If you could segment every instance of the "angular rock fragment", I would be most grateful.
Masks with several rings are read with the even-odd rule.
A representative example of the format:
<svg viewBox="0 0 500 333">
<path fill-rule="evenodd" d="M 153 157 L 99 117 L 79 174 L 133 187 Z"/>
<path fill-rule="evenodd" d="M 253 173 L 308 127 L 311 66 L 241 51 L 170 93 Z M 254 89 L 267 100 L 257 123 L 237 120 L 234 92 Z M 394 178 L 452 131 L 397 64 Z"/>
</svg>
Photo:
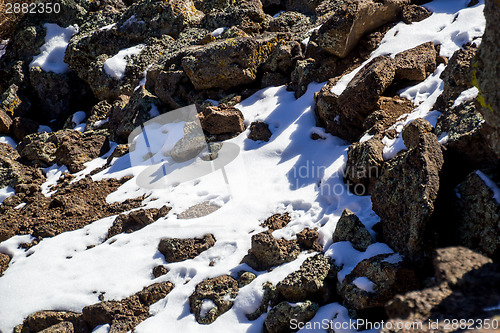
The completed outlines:
<svg viewBox="0 0 500 333">
<path fill-rule="evenodd" d="M 265 220 L 261 225 L 263 227 L 267 227 L 272 231 L 284 228 L 291 220 L 289 213 L 286 213 L 282 214 L 275 214 Z"/>
<path fill-rule="evenodd" d="M 171 208 L 166 206 L 161 207 L 163 208 L 158 209 L 154 208 L 145 210 L 146 209 L 140 209 L 132 212 L 128 214 L 122 214 L 117 217 L 113 223 L 113 225 L 109 228 L 107 237 L 108 239 L 116 235 L 124 232 L 129 233 L 139 230 L 146 226 L 167 215 Z"/>
<path fill-rule="evenodd" d="M 435 71 L 436 67 L 436 63 L 437 51 L 432 42 L 427 42 L 409 50 L 397 54 L 395 58 L 397 68 L 395 78 L 396 81 L 404 80 L 415 81 L 424 81 L 429 75 Z"/>
<path fill-rule="evenodd" d="M 165 260 L 170 263 L 173 262 L 178 262 L 194 258 L 214 245 L 216 241 L 212 234 L 208 234 L 201 238 L 186 239 L 170 238 L 162 239 L 159 244 L 158 249 L 165 257 Z"/>
<path fill-rule="evenodd" d="M 237 295 L 239 290 L 237 281 L 228 275 L 224 275 L 216 278 L 208 279 L 203 281 L 197 285 L 193 294 L 189 298 L 189 303 L 191 311 L 195 316 L 197 321 L 202 324 L 210 324 L 216 320 L 221 315 L 229 310 L 233 305 L 233 300 Z"/>
<path fill-rule="evenodd" d="M 269 333 L 281 333 L 290 332 L 290 324 L 292 320 L 299 325 L 307 322 L 313 318 L 319 308 L 318 304 L 308 301 L 299 303 L 294 306 L 289 304 L 288 302 L 281 302 L 270 310 L 269 311 L 264 323 L 265 327 Z"/>
<path fill-rule="evenodd" d="M 203 109 L 203 110 L 199 115 L 203 130 L 212 135 L 231 133 L 240 133 L 245 130 L 244 117 L 241 111 L 233 107 L 220 107 L 210 106 Z"/>
<path fill-rule="evenodd" d="M 332 237 L 333 242 L 347 241 L 351 242 L 353 248 L 359 251 L 366 251 L 369 245 L 373 243 L 372 237 L 368 231 L 355 214 L 349 210 L 345 209 L 342 214 L 338 222 L 335 230 Z"/>
<path fill-rule="evenodd" d="M 272 133 L 269 129 L 269 125 L 267 123 L 260 121 L 255 121 L 257 122 L 252 122 L 250 126 L 250 132 L 248 136 L 248 138 L 254 141 L 263 141 L 267 142 L 271 139 Z"/>
<path fill-rule="evenodd" d="M 403 9 L 401 14 L 403 22 L 407 24 L 410 24 L 414 22 L 419 22 L 424 20 L 432 15 L 432 13 L 424 7 L 419 5 L 411 4 L 412 5 L 405 6 Z"/>
</svg>

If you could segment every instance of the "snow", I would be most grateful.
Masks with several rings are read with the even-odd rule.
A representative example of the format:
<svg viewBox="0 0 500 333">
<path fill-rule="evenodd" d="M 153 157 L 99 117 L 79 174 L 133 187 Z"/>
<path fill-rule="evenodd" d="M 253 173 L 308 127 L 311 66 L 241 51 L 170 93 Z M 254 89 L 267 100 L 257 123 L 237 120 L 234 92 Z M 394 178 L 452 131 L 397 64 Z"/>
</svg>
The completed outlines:
<svg viewBox="0 0 500 333">
<path fill-rule="evenodd" d="M 37 132 L 40 133 L 45 132 L 49 133 L 53 131 L 52 130 L 49 126 L 44 125 L 40 125 L 38 128 Z"/>
<path fill-rule="evenodd" d="M 201 308 L 200 311 L 200 317 L 204 318 L 208 313 L 210 310 L 216 307 L 216 305 L 213 301 L 208 299 L 204 299 L 202 302 Z"/>
<path fill-rule="evenodd" d="M 476 173 L 490 189 L 493 193 L 493 197 L 498 204 L 500 204 L 500 189 L 497 184 L 481 171 L 477 169 Z"/>
<path fill-rule="evenodd" d="M 247 138 L 250 129 L 227 142 L 240 147 L 239 155 L 225 167 L 228 183 L 220 170 L 197 179 L 168 184 L 164 187 L 149 189 L 138 186 L 138 176 L 151 167 L 144 162 L 158 162 L 179 138 L 185 123 L 158 124 L 147 129 L 147 134 L 156 158 L 142 156 L 143 162 L 138 164 L 132 153 L 113 159 L 111 166 L 92 176 L 94 180 L 134 176 L 106 199 L 108 203 L 117 202 L 145 195 L 144 208 L 173 207 L 168 215 L 134 233 L 117 235 L 106 241 L 107 232 L 116 216 L 101 219 L 81 229 L 44 239 L 26 252 L 18 244 L 30 241 L 30 236 L 17 236 L 0 243 L 0 251 L 12 256 L 10 267 L 0 279 L 0 312 L 2 316 L 0 331 L 9 332 L 29 314 L 42 310 L 66 310 L 80 312 L 85 306 L 99 302 L 98 296 L 103 291 L 106 300 L 125 298 L 156 282 L 170 281 L 176 285 L 168 296 L 150 307 L 151 316 L 136 327 L 137 332 L 157 332 L 174 325 L 188 332 L 261 332 L 265 315 L 252 322 L 244 315 L 257 310 L 263 297 L 262 285 L 268 281 L 275 284 L 300 268 L 301 264 L 315 253 L 301 253 L 296 260 L 279 266 L 270 271 L 257 272 L 241 262 L 251 246 L 251 236 L 265 230 L 260 225 L 264 219 L 276 213 L 289 212 L 293 220 L 284 228 L 272 233 L 276 237 L 291 239 L 306 227 L 318 229 L 320 243 L 339 269 L 337 276 L 341 282 L 361 261 L 379 254 L 393 254 L 384 260 L 395 264 L 403 259 L 384 243 L 374 243 L 363 252 L 354 249 L 349 241 L 333 243 L 332 234 L 344 209 L 352 210 L 373 235 L 371 227 L 381 220 L 372 210 L 370 196 L 359 197 L 349 193 L 343 181 L 349 144 L 317 127 L 313 107 L 313 95 L 323 87 L 325 83 L 311 83 L 305 95 L 297 99 L 284 86 L 262 89 L 236 106 L 244 113 L 246 125 L 259 119 L 268 123 L 273 134 L 269 142 L 255 142 Z M 408 25 L 400 23 L 390 30 L 380 47 L 371 55 L 395 54 L 430 40 L 442 43 L 441 54 L 449 56 L 465 42 L 481 35 L 484 28 L 483 4 L 464 10 L 465 0 L 432 2 L 436 12 L 426 20 Z M 198 325 L 187 303 L 197 284 L 206 279 L 228 274 L 235 276 L 241 269 L 256 273 L 256 279 L 240 290 L 231 309 L 210 325 Z M 406 124 L 418 118 L 426 118 L 434 125 L 439 114 L 432 107 L 443 86 L 439 76 L 446 66 L 440 65 L 432 75 L 421 83 L 402 92 L 416 107 L 412 113 L 400 117 L 394 127 L 399 134 L 395 139 L 384 138 L 384 158 L 391 158 L 405 147 L 400 134 Z M 211 232 L 217 240 L 214 246 L 193 259 L 169 264 L 156 248 L 163 237 L 191 238 L 202 236 Z M 107 74 L 118 79 L 123 77 L 129 57 L 142 51 L 142 44 L 121 51 L 106 61 L 104 68 Z M 336 302 L 322 307 L 310 323 L 320 322 L 325 319 L 335 322 L 349 321 L 347 310 Z M 177 215 L 192 206 L 206 201 L 219 204 L 221 208 L 210 215 L 188 220 L 179 220 Z M 48 180 L 42 185 L 42 194 L 51 196 L 50 186 L 56 183 L 67 167 L 55 165 L 44 170 Z M 85 164 L 86 168 L 75 175 L 75 182 L 105 164 L 115 145 L 108 154 Z M 152 280 L 151 271 L 156 265 L 165 265 L 169 270 L 168 274 Z M 343 77 L 334 89 L 341 93 L 355 73 Z M 359 288 L 370 290 L 370 282 L 358 277 Z M 109 331 L 108 324 L 94 330 L 100 333 Z M 319 134 L 325 140 L 311 140 L 311 133 Z M 208 302 L 203 306 L 206 312 L 212 305 Z M 152 116 L 157 114 L 152 106 Z"/>
<path fill-rule="evenodd" d="M 99 29 L 100 31 L 104 31 L 111 30 L 115 25 L 116 27 L 116 23 L 112 23 L 112 24 L 107 25 Z"/>
<path fill-rule="evenodd" d="M 352 282 L 357 288 L 370 293 L 374 293 L 375 292 L 374 287 L 375 287 L 375 283 L 374 283 L 366 277 L 357 277 Z"/>
<path fill-rule="evenodd" d="M 500 303 L 496 306 L 488 307 L 483 309 L 483 311 L 486 311 L 487 312 L 500 310 Z"/>
<path fill-rule="evenodd" d="M 99 128 L 103 126 L 105 124 L 109 122 L 109 118 L 105 118 L 107 119 L 100 120 L 95 122 L 94 125 L 95 128 Z"/>
<path fill-rule="evenodd" d="M 15 190 L 12 187 L 8 186 L 7 187 L 1 188 L 0 189 L 0 204 L 7 198 L 15 194 Z"/>
<path fill-rule="evenodd" d="M 110 329 L 110 324 L 106 324 L 104 325 L 99 325 L 91 332 L 94 333 L 109 333 Z"/>
<path fill-rule="evenodd" d="M 149 112 L 148 113 L 150 116 L 152 118 L 156 117 L 160 115 L 160 113 L 156 105 L 155 104 L 151 104 L 151 108 Z"/>
<path fill-rule="evenodd" d="M 16 141 L 12 138 L 8 136 L 0 136 L 0 143 L 3 143 L 11 145 L 14 149 L 18 146 L 17 145 Z"/>
<path fill-rule="evenodd" d="M 25 205 L 26 207 L 26 203 L 23 203 L 19 204 L 19 205 L 14 208 L 16 209 L 22 209 Z"/>
<path fill-rule="evenodd" d="M 438 138 L 438 142 L 443 145 L 446 145 L 449 140 L 449 133 L 447 132 L 443 132 Z"/>
<path fill-rule="evenodd" d="M 56 24 L 50 23 L 45 23 L 44 26 L 46 29 L 45 43 L 41 46 L 39 55 L 33 57 L 33 61 L 29 65 L 29 67 L 39 66 L 43 70 L 47 72 L 53 72 L 59 74 L 66 73 L 69 69 L 68 65 L 64 61 L 65 51 L 71 37 L 78 32 L 78 26 L 76 25 L 70 26 L 66 28 L 63 28 Z"/>
<path fill-rule="evenodd" d="M 104 69 L 107 74 L 112 77 L 118 80 L 122 79 L 124 76 L 127 64 L 127 60 L 131 57 L 139 54 L 145 47 L 144 43 L 139 45 L 133 46 L 129 48 L 121 50 L 114 56 L 108 59 L 104 63 Z"/>
<path fill-rule="evenodd" d="M 397 253 L 393 254 L 394 255 L 389 256 L 382 261 L 382 262 L 386 262 L 392 264 L 396 264 L 402 261 L 403 261 L 403 256 Z"/>
<path fill-rule="evenodd" d="M 227 28 L 225 27 L 220 27 L 222 28 L 218 28 L 211 32 L 211 35 L 216 38 L 222 35 Z"/>
<path fill-rule="evenodd" d="M 5 54 L 8 44 L 9 40 L 0 40 L 0 58 Z"/>
<path fill-rule="evenodd" d="M 452 107 L 456 107 L 461 104 L 465 102 L 469 101 L 477 97 L 479 93 L 479 91 L 476 87 L 472 87 L 472 88 L 466 90 L 462 92 L 459 96 L 455 101 Z"/>
</svg>

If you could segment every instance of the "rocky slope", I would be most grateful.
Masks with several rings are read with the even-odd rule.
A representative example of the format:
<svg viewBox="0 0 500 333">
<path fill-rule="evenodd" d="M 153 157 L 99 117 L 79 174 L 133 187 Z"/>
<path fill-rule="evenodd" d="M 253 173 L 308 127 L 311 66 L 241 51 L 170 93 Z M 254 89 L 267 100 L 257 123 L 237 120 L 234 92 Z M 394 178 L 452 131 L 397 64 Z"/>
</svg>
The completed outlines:
<svg viewBox="0 0 500 333">
<path fill-rule="evenodd" d="M 500 314 L 500 106 L 498 1 L 334 0 L 141 0 L 61 0 L 59 13 L 0 15 L 1 42 L 0 67 L 0 332 L 156 332 L 172 326 L 189 332 L 291 332 L 336 332 L 342 323 L 357 323 L 343 331 L 370 330 L 370 323 L 386 323 L 378 331 L 445 332 L 472 329 L 494 330 Z M 147 188 L 142 180 L 157 156 L 173 165 L 215 160 L 232 144 L 240 151 L 221 173 Z M 180 136 L 166 149 L 177 126 L 154 121 L 195 103 L 196 120 L 180 126 Z M 146 137 L 147 149 L 133 134 L 156 123 Z M 480 327 L 488 319 L 492 327 Z"/>
</svg>

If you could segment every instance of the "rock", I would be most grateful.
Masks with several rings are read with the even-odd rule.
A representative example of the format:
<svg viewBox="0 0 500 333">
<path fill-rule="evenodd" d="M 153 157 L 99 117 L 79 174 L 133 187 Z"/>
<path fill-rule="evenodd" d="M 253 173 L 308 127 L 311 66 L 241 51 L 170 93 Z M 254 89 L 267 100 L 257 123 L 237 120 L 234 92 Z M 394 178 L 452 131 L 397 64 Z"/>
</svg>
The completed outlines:
<svg viewBox="0 0 500 333">
<path fill-rule="evenodd" d="M 161 240 L 157 249 L 165 256 L 165 260 L 170 263 L 174 262 L 178 262 L 194 258 L 203 252 L 214 246 L 216 240 L 212 234 L 208 234 L 200 238 L 185 239 L 171 238 L 166 238 Z"/>
<path fill-rule="evenodd" d="M 171 209 L 170 207 L 164 206 L 159 209 L 154 208 L 145 210 L 145 209 L 136 210 L 128 214 L 122 214 L 117 217 L 113 223 L 113 225 L 109 228 L 107 237 L 108 239 L 116 235 L 124 232 L 129 233 L 139 230 L 148 225 L 154 222 L 160 218 L 166 216 Z"/>
<path fill-rule="evenodd" d="M 384 239 L 390 247 L 406 256 L 411 260 L 420 260 L 424 255 L 425 243 L 431 241 L 428 235 L 429 229 L 428 223 L 434 211 L 435 203 L 439 189 L 439 183 L 440 175 L 444 161 L 442 148 L 434 134 L 426 131 L 432 128 L 423 121 L 419 121 L 414 124 L 409 124 L 402 135 L 406 139 L 405 144 L 410 148 L 407 152 L 399 155 L 384 164 L 381 174 L 372 194 L 372 201 L 373 209 L 381 219 Z M 413 134 L 419 134 L 417 139 Z M 417 146 L 411 146 L 417 142 Z"/>
<path fill-rule="evenodd" d="M 265 231 L 252 236 L 252 246 L 247 255 L 243 258 L 242 262 L 259 271 L 266 270 L 271 268 L 293 260 L 297 257 L 300 252 L 300 249 L 296 241 L 287 241 L 283 239 L 275 239 L 272 235 L 271 231 Z"/>
<path fill-rule="evenodd" d="M 329 17 L 319 30 L 317 35 L 312 40 L 318 43 L 318 45 L 330 53 L 341 58 L 345 57 L 358 43 L 363 35 L 385 24 L 396 20 L 404 4 L 408 3 L 408 1 L 402 0 L 379 2 L 368 0 L 355 0 L 357 1 L 336 2 L 332 3 L 328 14 Z"/>
<path fill-rule="evenodd" d="M 175 162 L 184 162 L 196 157 L 205 149 L 208 147 L 206 138 L 203 134 L 202 129 L 198 125 L 193 122 L 185 124 L 184 131 L 185 134 L 183 138 L 178 141 L 171 150 L 170 154 L 172 158 Z"/>
<path fill-rule="evenodd" d="M 233 300 L 237 295 L 239 290 L 237 281 L 228 275 L 224 275 L 215 278 L 204 280 L 197 285 L 193 294 L 189 298 L 189 302 L 191 313 L 194 313 L 198 323 L 203 324 L 211 324 L 221 315 L 229 310 L 233 305 Z M 206 308 L 211 305 L 210 309 Z"/>
<path fill-rule="evenodd" d="M 432 15 L 432 13 L 424 7 L 418 5 L 413 4 L 406 6 L 403 9 L 401 14 L 403 22 L 407 24 L 410 24 L 414 22 L 419 22 L 424 20 Z"/>
<path fill-rule="evenodd" d="M 345 179 L 351 191 L 352 192 L 357 195 L 365 195 L 371 193 L 380 174 L 382 166 L 384 162 L 383 155 L 383 151 L 384 145 L 379 136 L 375 136 L 366 141 L 352 144 L 348 150 L 345 175 Z"/>
<path fill-rule="evenodd" d="M 256 277 L 256 275 L 251 272 L 243 272 L 240 276 L 239 274 L 238 283 L 238 287 L 241 288 L 251 283 Z"/>
<path fill-rule="evenodd" d="M 383 307 L 385 303 L 397 294 L 412 290 L 417 287 L 417 280 L 414 271 L 405 267 L 397 254 L 383 254 L 361 261 L 345 279 L 338 286 L 338 293 L 344 300 L 349 308 L 356 310 L 361 310 L 379 307 Z M 365 279 L 364 283 L 360 283 L 361 279 Z M 371 284 L 371 289 L 365 284 Z"/>
<path fill-rule="evenodd" d="M 95 105 L 91 109 L 89 118 L 87 120 L 87 124 L 84 131 L 96 130 L 94 129 L 104 128 L 109 126 L 109 118 L 113 105 L 105 100 L 99 102 Z"/>
<path fill-rule="evenodd" d="M 380 56 L 373 60 L 357 73 L 348 85 L 343 93 L 339 96 L 331 92 L 331 88 L 336 84 L 336 80 L 330 80 L 326 86 L 321 89 L 315 96 L 315 111 L 320 124 L 324 125 L 328 132 L 349 141 L 356 141 L 362 133 L 363 127 L 363 123 L 369 114 L 375 111 L 379 97 L 392 82 L 394 78 L 396 70 L 393 59 L 388 56 Z"/>
<path fill-rule="evenodd" d="M 364 132 L 374 136 L 378 134 L 386 134 L 386 130 L 394 124 L 400 116 L 412 112 L 415 108 L 413 102 L 399 96 L 389 97 L 381 96 L 377 103 L 377 110 L 372 113 L 364 120 L 363 127 L 368 131 Z"/>
<path fill-rule="evenodd" d="M 39 128 L 39 123 L 29 118 L 19 117 L 17 117 L 13 119 L 11 130 L 11 131 L 13 135 L 17 140 L 22 141 L 26 136 L 30 134 L 37 133 Z"/>
<path fill-rule="evenodd" d="M 250 128 L 250 132 L 248 136 L 248 138 L 254 141 L 263 141 L 267 142 L 271 139 L 272 133 L 269 129 L 269 125 L 266 123 L 262 121 L 256 121 L 251 123 Z"/>
<path fill-rule="evenodd" d="M 127 7 L 125 3 L 121 0 L 95 0 L 90 3 L 89 11 L 93 12 L 100 11 L 115 13 L 119 13 L 119 12 Z"/>
<path fill-rule="evenodd" d="M 22 115 L 28 111 L 31 107 L 31 103 L 21 94 L 17 85 L 11 84 L 0 97 L 0 108 L 8 117 L 13 118 Z"/>
<path fill-rule="evenodd" d="M 127 142 L 128 138 L 132 131 L 157 115 L 159 115 L 159 110 L 161 110 L 161 104 L 158 98 L 143 88 L 137 89 L 128 101 L 126 97 L 122 97 L 122 101 L 115 103 L 109 115 L 109 127 L 113 138 L 114 138 L 122 143 Z"/>
<path fill-rule="evenodd" d="M 355 214 L 349 210 L 345 209 L 342 214 L 342 215 L 337 223 L 337 225 L 332 237 L 333 242 L 349 241 L 356 250 L 361 251 L 366 251 L 369 245 L 373 244 L 372 237 L 368 231 Z"/>
<path fill-rule="evenodd" d="M 437 63 L 436 62 L 436 58 L 438 54 L 432 42 L 427 42 L 409 50 L 397 54 L 395 58 L 397 68 L 395 78 L 396 81 L 406 80 L 413 81 L 422 81 L 435 71 Z"/>
<path fill-rule="evenodd" d="M 234 87 L 254 82 L 257 77 L 257 70 L 260 65 L 266 62 L 272 51 L 284 37 L 278 34 L 270 33 L 256 38 L 245 37 L 216 41 L 205 46 L 195 48 L 189 51 L 182 59 L 182 67 L 186 73 L 196 89 L 200 90 L 214 88 L 228 89 Z"/>
<path fill-rule="evenodd" d="M 444 110 L 448 107 L 452 106 L 455 100 L 463 91 L 473 87 L 472 76 L 473 70 L 471 66 L 477 51 L 477 47 L 474 45 L 466 45 L 465 47 L 456 51 L 450 59 L 447 66 L 440 76 L 444 83 L 444 88 L 443 93 L 439 96 L 435 106 L 439 110 Z"/>
<path fill-rule="evenodd" d="M 163 265 L 159 265 L 154 267 L 152 273 L 155 279 L 161 276 L 166 275 L 169 271 L 167 267 Z"/>
<path fill-rule="evenodd" d="M 291 220 L 291 218 L 288 212 L 287 212 L 283 214 L 275 214 L 265 220 L 261 225 L 263 227 L 267 227 L 272 231 L 284 228 Z"/>
<path fill-rule="evenodd" d="M 268 30 L 274 32 L 303 32 L 309 30 L 312 22 L 311 17 L 295 11 L 286 11 L 275 17 L 270 20 Z"/>
<path fill-rule="evenodd" d="M 75 332 L 74 325 L 70 322 L 66 321 L 49 327 L 39 332 L 42 333 L 71 333 Z"/>
<path fill-rule="evenodd" d="M 269 333 L 281 333 L 290 332 L 290 323 L 294 322 L 300 325 L 299 323 L 305 323 L 312 319 L 318 310 L 319 308 L 318 304 L 306 301 L 293 306 L 286 302 L 281 302 L 270 310 L 269 311 L 264 323 L 265 327 Z"/>
<path fill-rule="evenodd" d="M 166 297 L 174 287 L 173 283 L 168 282 L 156 283 L 147 287 L 134 295 L 119 301 L 105 301 L 92 305 L 84 307 L 82 311 L 82 319 L 91 330 L 99 325 L 110 324 L 110 332 L 125 333 L 134 329 L 134 327 L 149 317 L 150 317 L 149 308 L 150 305 Z"/>
<path fill-rule="evenodd" d="M 495 198 L 491 188 L 495 183 L 484 173 L 477 171 L 468 175 L 465 181 L 458 185 L 456 190 L 457 196 L 457 205 L 459 220 L 457 224 L 458 231 L 457 232 L 460 244 L 481 252 L 495 259 L 500 258 L 500 245 L 497 238 L 500 237 L 500 226 L 498 222 L 500 219 L 500 199 L 496 195 Z M 489 182 L 489 184 L 485 183 L 485 180 Z"/>
<path fill-rule="evenodd" d="M 390 319 L 401 320 L 405 322 L 416 321 L 425 322 L 430 319 L 434 321 L 441 320 L 486 318 L 492 314 L 485 312 L 485 308 L 497 304 L 500 296 L 496 288 L 489 288 L 500 281 L 500 268 L 488 258 L 466 248 L 460 247 L 449 247 L 436 250 L 433 263 L 435 274 L 434 282 L 425 289 L 398 295 L 386 304 L 385 309 Z"/>
<path fill-rule="evenodd" d="M 335 285 L 335 280 L 332 281 L 331 270 L 332 266 L 329 258 L 325 257 L 321 254 L 316 255 L 316 256 L 306 259 L 298 271 L 296 271 L 288 275 L 281 281 L 277 284 L 276 289 L 288 302 L 299 302 L 309 300 L 314 300 L 324 303 L 331 297 L 330 287 Z"/>
<path fill-rule="evenodd" d="M 403 130 L 402 135 L 405 145 L 409 149 L 418 146 L 426 137 L 425 133 L 431 133 L 433 129 L 432 125 L 426 120 L 422 118 L 419 118 L 406 125 Z"/>
<path fill-rule="evenodd" d="M 12 124 L 12 120 L 1 108 L 0 110 L 0 134 L 9 134 L 10 132 L 10 128 Z"/>
<path fill-rule="evenodd" d="M 269 307 L 272 307 L 278 304 L 279 300 L 279 296 L 275 288 L 272 283 L 268 282 L 262 285 L 263 292 L 263 296 L 262 301 L 259 307 L 253 312 L 245 315 L 251 321 L 258 319 L 262 315 L 268 311 Z"/>
<path fill-rule="evenodd" d="M 108 165 L 112 162 L 114 158 L 119 158 L 129 153 L 129 149 L 128 144 L 121 144 L 117 145 L 113 152 L 107 159 L 107 163 Z"/>
<path fill-rule="evenodd" d="M 223 107 L 208 106 L 199 114 L 201 123 L 203 130 L 212 135 L 231 133 L 240 133 L 245 130 L 244 117 L 241 111 L 233 107 Z"/>
<path fill-rule="evenodd" d="M 80 314 L 75 313 L 71 312 L 53 311 L 41 311 L 30 315 L 24 320 L 22 327 L 29 332 L 38 332 L 46 330 L 45 332 L 59 332 L 57 331 L 53 330 L 52 326 L 75 321 L 79 318 Z M 61 326 L 64 327 L 68 325 L 66 324 Z M 73 331 L 69 330 L 65 332 L 71 332 Z M 66 331 L 59 331 L 64 332 Z"/>
<path fill-rule="evenodd" d="M 438 118 L 434 132 L 438 138 L 444 139 L 443 143 L 447 150 L 448 159 L 450 159 L 452 164 L 462 165 L 462 171 L 469 172 L 475 169 L 495 165 L 494 153 L 489 146 L 486 139 L 488 129 L 484 126 L 484 118 L 479 112 L 480 107 L 476 100 L 472 100 L 461 104 L 453 108 L 447 110 Z"/>
<path fill-rule="evenodd" d="M 44 132 L 31 134 L 25 137 L 22 142 L 18 145 L 17 149 L 23 159 L 32 165 L 39 165 L 46 168 L 54 163 L 61 165 L 66 165 L 71 172 L 78 172 L 84 168 L 83 163 L 90 161 L 100 156 L 109 150 L 109 142 L 106 137 L 88 132 L 84 134 L 74 130 L 61 130 L 61 131 L 50 133 Z"/>
<path fill-rule="evenodd" d="M 231 1 L 230 5 L 226 6 L 227 2 L 222 5 L 211 6 L 211 2 L 220 0 L 212 0 L 209 2 L 203 1 L 209 9 L 207 14 L 201 23 L 210 31 L 222 27 L 235 27 L 247 33 L 251 34 L 260 32 L 262 24 L 266 17 L 260 0 L 249 0 Z"/>
<path fill-rule="evenodd" d="M 24 165 L 20 162 L 20 154 L 8 144 L 0 143 L 0 188 L 8 186 L 15 188 L 21 185 L 32 185 L 38 188 L 45 180 L 45 178 L 40 170 Z"/>
<path fill-rule="evenodd" d="M 322 245 L 318 243 L 319 238 L 319 234 L 316 227 L 315 229 L 305 228 L 300 232 L 296 234 L 298 244 L 302 249 L 306 249 L 314 251 L 320 252 L 324 249 Z"/>
<path fill-rule="evenodd" d="M 500 65 L 498 61 L 498 57 L 500 41 L 500 36 L 498 23 L 500 18 L 500 6 L 497 1 L 487 0 L 485 3 L 485 8 L 486 28 L 478 54 L 478 61 L 473 66 L 477 66 L 477 70 L 473 72 L 473 85 L 477 87 L 480 91 L 480 96 L 479 101 L 482 106 L 481 111 L 488 127 L 490 128 L 486 137 L 489 145 L 493 148 L 498 158 L 500 158 L 500 104 L 499 83 L 498 79 L 500 71 Z"/>
<path fill-rule="evenodd" d="M 10 256 L 6 255 L 8 254 L 0 253 L 0 275 L 1 277 L 7 268 L 8 268 L 10 260 Z"/>
</svg>

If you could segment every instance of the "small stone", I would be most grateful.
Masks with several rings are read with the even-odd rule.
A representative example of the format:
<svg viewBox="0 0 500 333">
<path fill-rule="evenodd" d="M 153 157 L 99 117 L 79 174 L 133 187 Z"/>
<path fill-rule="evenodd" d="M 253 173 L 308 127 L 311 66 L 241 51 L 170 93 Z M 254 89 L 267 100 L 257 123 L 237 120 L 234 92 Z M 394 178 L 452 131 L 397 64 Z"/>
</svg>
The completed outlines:
<svg viewBox="0 0 500 333">
<path fill-rule="evenodd" d="M 216 240 L 212 234 L 207 234 L 201 238 L 183 239 L 174 238 L 170 238 L 162 239 L 159 244 L 158 249 L 165 257 L 165 260 L 170 263 L 175 262 L 180 262 L 188 259 L 192 259 L 210 248 L 215 244 Z"/>
<path fill-rule="evenodd" d="M 263 141 L 267 142 L 271 139 L 272 133 L 269 129 L 269 125 L 267 123 L 260 121 L 255 121 L 257 122 L 252 122 L 250 126 L 250 132 L 248 136 L 248 138 L 254 141 Z"/>
<path fill-rule="evenodd" d="M 256 277 L 256 275 L 250 272 L 244 272 L 239 276 L 238 281 L 238 287 L 241 288 L 251 283 Z"/>
<path fill-rule="evenodd" d="M 354 248 L 359 251 L 366 251 L 369 245 L 373 243 L 372 237 L 368 231 L 355 214 L 349 210 L 345 209 L 342 214 L 338 222 L 335 230 L 332 237 L 332 242 L 350 241 L 353 247 Z"/>
<path fill-rule="evenodd" d="M 167 267 L 163 265 L 159 265 L 154 267 L 152 273 L 155 279 L 161 276 L 166 275 L 169 271 Z"/>
</svg>

